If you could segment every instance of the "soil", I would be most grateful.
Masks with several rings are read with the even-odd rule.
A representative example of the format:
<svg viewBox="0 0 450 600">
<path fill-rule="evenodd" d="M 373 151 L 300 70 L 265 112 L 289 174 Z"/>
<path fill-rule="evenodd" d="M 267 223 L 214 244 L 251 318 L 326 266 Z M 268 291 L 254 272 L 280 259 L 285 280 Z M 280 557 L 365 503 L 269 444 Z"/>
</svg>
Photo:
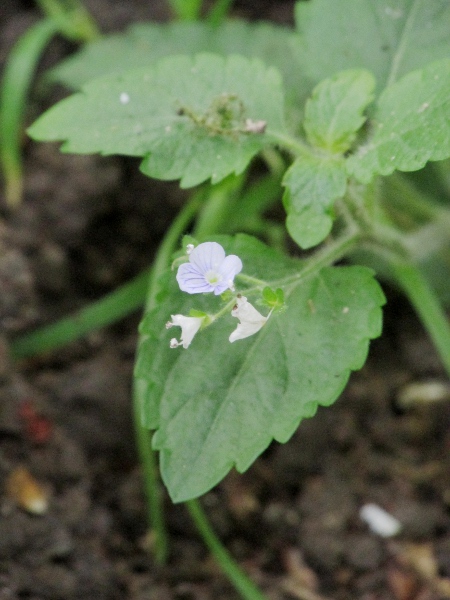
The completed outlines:
<svg viewBox="0 0 450 600">
<path fill-rule="evenodd" d="M 67 314 L 120 285 L 149 264 L 165 229 L 186 197 L 176 186 L 148 180 L 138 172 L 136 160 L 62 155 L 54 145 L 24 142 L 26 182 L 25 200 L 16 212 L 8 212 L 0 189 L 3 218 L 0 224 L 0 581 L 0 600 L 234 600 L 239 597 L 207 552 L 184 507 L 165 500 L 171 547 L 167 566 L 158 566 L 152 557 L 146 523 L 146 511 L 131 422 L 130 387 L 139 314 L 45 356 L 14 364 L 9 357 L 8 342 L 17 334 Z M 372 344 L 367 366 L 352 376 L 348 387 L 333 407 L 320 410 L 315 418 L 305 421 L 287 445 L 273 444 L 243 476 L 233 473 L 201 500 L 213 526 L 231 553 L 270 600 L 430 600 L 450 598 L 450 389 L 438 358 L 407 303 L 389 288 L 384 337 Z M 154 0 L 85 0 L 104 31 L 121 30 L 134 21 L 168 19 L 167 4 Z M 31 1 L 3 0 L 0 10 L 0 63 L 4 61 L 12 44 L 40 15 Z M 292 1 L 252 2 L 235 1 L 235 13 L 246 18 L 264 18 L 284 23 L 292 22 Z M 370 529 L 360 516 L 361 508 L 371 502 L 383 508 L 402 523 L 400 534 L 386 538 Z M 43 57 L 40 69 L 48 68 L 74 48 L 66 42 L 56 39 Z M 30 104 L 30 120 L 54 99 L 33 94 Z"/>
</svg>

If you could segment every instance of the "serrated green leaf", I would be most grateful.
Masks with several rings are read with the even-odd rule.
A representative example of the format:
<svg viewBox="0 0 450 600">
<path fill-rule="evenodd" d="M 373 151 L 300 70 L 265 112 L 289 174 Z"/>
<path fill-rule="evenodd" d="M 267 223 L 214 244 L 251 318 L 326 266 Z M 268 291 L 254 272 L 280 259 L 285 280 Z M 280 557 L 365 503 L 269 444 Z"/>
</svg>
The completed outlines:
<svg viewBox="0 0 450 600">
<path fill-rule="evenodd" d="M 315 147 L 316 154 L 299 157 L 284 175 L 283 184 L 286 188 L 283 200 L 288 215 L 286 225 L 291 236 L 301 247 L 306 249 L 316 245 L 325 239 L 332 227 L 334 202 L 345 194 L 347 176 L 343 159 L 339 156 L 348 151 L 365 119 L 362 113 L 372 99 L 372 94 L 375 83 L 372 75 L 364 70 L 347 70 L 339 73 L 317 85 L 306 105 L 304 127 L 310 144 Z"/>
<path fill-rule="evenodd" d="M 243 260 L 245 272 L 259 278 L 264 277 L 272 287 L 282 286 L 281 281 L 289 282 L 284 288 L 288 309 L 272 315 L 259 333 L 230 345 L 228 337 L 238 323 L 228 314 L 198 334 L 187 350 L 171 350 L 168 345 L 170 335 L 163 327 L 172 312 L 185 314 L 193 307 L 211 310 L 211 302 L 217 306 L 217 299 L 202 295 L 194 298 L 180 292 L 172 282 L 164 301 L 164 307 L 144 319 L 141 328 L 144 343 L 140 349 L 136 376 L 150 392 L 143 410 L 146 425 L 159 428 L 154 437 L 154 446 L 161 451 L 161 472 L 173 501 L 182 501 L 203 494 L 218 482 L 234 466 L 242 473 L 273 440 L 287 441 L 302 419 L 314 415 L 319 405 L 329 405 L 335 400 L 345 384 L 351 370 L 360 368 L 365 361 L 369 339 L 380 334 L 383 295 L 370 270 L 363 267 L 325 268 L 317 277 L 295 278 L 304 263 L 285 258 L 247 236 L 219 239 L 228 252 L 239 255 Z"/>
<path fill-rule="evenodd" d="M 283 201 L 287 214 L 286 226 L 291 237 L 304 249 L 312 247 L 320 243 L 330 233 L 333 221 L 333 208 L 334 202 L 345 194 L 347 178 L 344 162 L 333 158 L 311 156 L 298 158 L 291 166 L 284 176 L 283 183 L 286 189 L 283 197 Z"/>
<path fill-rule="evenodd" d="M 362 113 L 372 100 L 375 81 L 372 74 L 367 71 L 354 69 L 337 73 L 336 75 L 319 83 L 313 91 L 311 98 L 306 102 L 304 126 L 310 144 L 333 153 L 344 153 L 351 147 L 357 132 L 363 124 L 366 118 Z"/>
<path fill-rule="evenodd" d="M 74 55 L 63 61 L 49 73 L 50 79 L 64 84 L 71 89 L 79 89 L 89 80 L 108 74 L 124 72 L 142 66 L 147 66 L 166 56 L 181 54 L 193 55 L 202 52 L 210 52 L 224 55 L 239 54 L 248 58 L 259 58 L 268 66 L 276 66 L 282 75 L 289 99 L 298 94 L 298 90 L 302 83 L 302 74 L 297 64 L 291 41 L 295 35 L 290 29 L 269 23 L 249 23 L 236 19 L 216 27 L 204 22 L 141 23 L 132 26 L 126 32 L 109 36 L 85 46 Z"/>
<path fill-rule="evenodd" d="M 386 0 L 314 0 L 297 3 L 295 14 L 300 40 L 297 45 L 298 57 L 304 73 L 309 76 L 313 85 L 340 70 L 359 67 L 365 68 L 374 73 L 379 90 L 411 71 L 424 66 L 430 62 L 450 56 L 450 38 L 449 34 L 450 4 L 447 0 Z"/>
<path fill-rule="evenodd" d="M 381 94 L 373 116 L 374 129 L 366 144 L 360 147 L 357 153 L 347 160 L 348 171 L 362 182 L 368 183 L 374 174 L 390 175 L 394 170 L 411 171 L 419 169 L 429 160 L 440 160 L 450 156 L 450 59 L 445 59 L 431 64 L 424 68 L 410 73 L 388 88 Z"/>
<path fill-rule="evenodd" d="M 61 102 L 47 112 L 30 127 L 29 133 L 33 138 L 46 141 L 65 140 L 61 150 L 66 152 L 83 153 L 120 154 L 145 157 L 140 168 L 146 175 L 161 179 L 181 179 L 181 187 L 192 187 L 210 178 L 214 184 L 232 172 L 238 174 L 244 170 L 253 156 L 267 144 L 266 134 L 246 132 L 246 119 L 265 121 L 271 130 L 283 130 L 283 100 L 280 76 L 275 69 L 266 67 L 257 59 L 249 60 L 239 56 L 223 57 L 211 54 L 201 54 L 194 57 L 178 56 L 163 59 L 155 65 L 121 74 L 107 76 L 90 82 L 78 93 Z"/>
</svg>

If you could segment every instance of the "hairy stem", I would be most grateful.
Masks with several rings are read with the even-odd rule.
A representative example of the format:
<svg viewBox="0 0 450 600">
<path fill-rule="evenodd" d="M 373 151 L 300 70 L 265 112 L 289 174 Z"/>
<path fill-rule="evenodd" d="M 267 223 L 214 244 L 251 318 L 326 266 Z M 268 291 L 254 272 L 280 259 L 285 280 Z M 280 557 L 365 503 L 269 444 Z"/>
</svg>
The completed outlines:
<svg viewBox="0 0 450 600">
<path fill-rule="evenodd" d="M 147 500 L 147 515 L 148 525 L 153 534 L 152 545 L 155 561 L 159 564 L 164 564 L 167 559 L 169 545 L 165 522 L 163 503 L 163 496 L 158 473 L 156 453 L 153 450 L 151 444 L 151 432 L 142 425 L 141 402 L 140 400 L 144 391 L 140 386 L 140 381 L 134 381 L 133 388 L 133 415 L 135 430 L 135 439 L 142 471 L 144 492 Z"/>
<path fill-rule="evenodd" d="M 191 500 L 185 503 L 195 524 L 205 543 L 234 587 L 241 595 L 244 600 L 267 600 L 266 598 L 240 568 L 215 534 L 200 504 L 197 500 Z"/>
<path fill-rule="evenodd" d="M 383 184 L 386 189 L 386 194 L 389 204 L 397 205 L 400 210 L 405 211 L 410 215 L 414 216 L 418 219 L 435 220 L 443 223 L 447 228 L 450 227 L 450 210 L 435 202 L 420 191 L 413 183 L 408 180 L 406 176 L 400 173 L 396 173 L 388 178 L 384 179 Z"/>
<path fill-rule="evenodd" d="M 135 378 L 133 388 L 133 412 L 137 446 L 144 479 L 144 487 L 147 499 L 149 525 L 152 529 L 155 537 L 154 541 L 155 559 L 161 564 L 165 562 L 168 554 L 168 538 L 165 525 L 160 484 L 157 475 L 155 454 L 151 446 L 151 433 L 143 424 L 141 409 L 143 402 L 143 395 L 145 391 L 144 384 Z M 195 194 L 180 212 L 172 223 L 160 246 L 151 269 L 146 298 L 146 311 L 152 310 L 155 306 L 158 289 L 158 279 L 170 263 L 171 256 L 178 244 L 181 236 L 198 210 L 202 198 L 201 194 Z"/>
<path fill-rule="evenodd" d="M 36 0 L 42 11 L 57 24 L 58 28 L 63 35 L 69 39 L 79 42 L 90 42 L 100 37 L 100 32 L 95 21 L 85 7 L 81 0 Z"/>
<path fill-rule="evenodd" d="M 252 284 L 261 288 L 265 287 L 268 285 L 266 281 L 261 280 L 252 276 L 249 276 L 244 273 L 240 272 L 236 277 L 240 280 L 247 283 Z"/>
<path fill-rule="evenodd" d="M 215 2 L 208 12 L 206 19 L 207 23 L 208 23 L 214 27 L 220 26 L 226 18 L 233 2 L 233 0 L 215 0 Z"/>
<path fill-rule="evenodd" d="M 266 134 L 271 141 L 274 145 L 278 145 L 282 148 L 290 152 L 296 156 L 300 156 L 309 157 L 313 154 L 313 150 L 302 140 L 298 138 L 293 137 L 280 131 L 266 130 Z"/>
<path fill-rule="evenodd" d="M 414 307 L 427 330 L 437 350 L 450 377 L 450 323 L 437 297 L 426 279 L 421 272 L 419 268 L 411 263 L 398 262 L 394 262 L 390 265 L 398 283 Z"/>
</svg>

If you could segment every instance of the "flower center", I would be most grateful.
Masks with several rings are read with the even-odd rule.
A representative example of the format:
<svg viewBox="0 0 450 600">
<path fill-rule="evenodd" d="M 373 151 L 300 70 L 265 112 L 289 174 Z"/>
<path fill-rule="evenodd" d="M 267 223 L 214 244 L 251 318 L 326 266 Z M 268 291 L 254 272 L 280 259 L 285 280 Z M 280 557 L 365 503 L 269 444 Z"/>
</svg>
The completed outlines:
<svg viewBox="0 0 450 600">
<path fill-rule="evenodd" d="M 213 270 L 209 270 L 205 275 L 206 280 L 210 285 L 215 286 L 222 280 L 222 276 L 220 274 Z"/>
</svg>

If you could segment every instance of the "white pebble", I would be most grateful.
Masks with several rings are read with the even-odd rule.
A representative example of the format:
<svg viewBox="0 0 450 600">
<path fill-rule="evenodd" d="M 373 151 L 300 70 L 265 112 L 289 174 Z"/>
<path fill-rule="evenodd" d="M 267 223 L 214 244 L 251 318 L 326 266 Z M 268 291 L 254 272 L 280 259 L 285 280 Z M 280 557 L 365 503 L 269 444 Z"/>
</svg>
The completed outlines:
<svg viewBox="0 0 450 600">
<path fill-rule="evenodd" d="M 436 380 L 428 380 L 430 381 L 412 382 L 406 385 L 399 391 L 397 399 L 398 404 L 404 408 L 409 408 L 413 406 L 431 404 L 441 402 L 448 402 L 450 399 L 450 383 Z"/>
<path fill-rule="evenodd" d="M 402 527 L 401 523 L 394 517 L 382 508 L 374 503 L 367 503 L 360 510 L 359 517 L 365 522 L 366 522 L 372 532 L 384 538 L 392 537 L 398 534 Z"/>
</svg>

